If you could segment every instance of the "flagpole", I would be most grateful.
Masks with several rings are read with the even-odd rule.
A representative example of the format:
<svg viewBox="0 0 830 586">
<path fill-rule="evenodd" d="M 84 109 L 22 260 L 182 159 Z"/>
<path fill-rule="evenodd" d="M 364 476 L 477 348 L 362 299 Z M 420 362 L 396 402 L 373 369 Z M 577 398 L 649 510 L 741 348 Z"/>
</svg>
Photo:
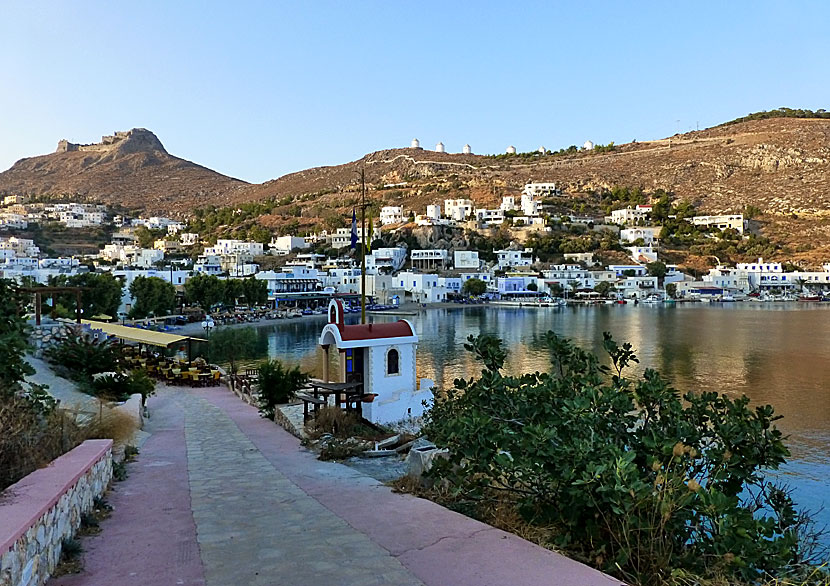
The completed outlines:
<svg viewBox="0 0 830 586">
<path fill-rule="evenodd" d="M 366 237 L 365 214 L 366 210 L 365 195 L 365 171 L 361 168 L 361 233 L 362 237 L 361 242 L 362 249 L 361 262 L 361 323 L 366 324 L 366 297 L 365 293 L 366 285 Z"/>
</svg>

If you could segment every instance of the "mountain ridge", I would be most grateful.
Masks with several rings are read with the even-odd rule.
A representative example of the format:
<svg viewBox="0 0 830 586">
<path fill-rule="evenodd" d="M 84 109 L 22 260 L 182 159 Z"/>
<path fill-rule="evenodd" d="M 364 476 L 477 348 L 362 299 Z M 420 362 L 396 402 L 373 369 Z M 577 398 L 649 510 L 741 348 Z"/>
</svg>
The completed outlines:
<svg viewBox="0 0 830 586">
<path fill-rule="evenodd" d="M 750 206 L 761 211 L 760 229 L 765 236 L 776 237 L 795 252 L 830 257 L 830 119 L 765 117 L 710 128 L 651 141 L 633 142 L 590 151 L 574 150 L 561 154 L 480 155 L 445 153 L 409 148 L 380 150 L 345 164 L 303 169 L 260 184 L 247 184 L 167 153 L 150 131 L 138 129 L 104 138 L 101 143 L 20 160 L 0 175 L 0 193 L 59 193 L 76 194 L 144 212 L 186 217 L 199 207 L 237 206 L 250 202 L 272 202 L 257 222 L 268 229 L 279 229 L 289 223 L 296 229 L 313 229 L 329 216 L 348 217 L 357 199 L 360 169 L 365 170 L 370 199 L 378 205 L 399 205 L 422 214 L 426 205 L 451 198 L 470 198 L 479 206 L 496 206 L 503 195 L 519 193 L 525 181 L 556 181 L 569 195 L 573 206 L 598 211 L 599 192 L 619 186 L 639 187 L 648 194 L 663 189 L 695 204 L 704 213 L 737 213 Z"/>
</svg>

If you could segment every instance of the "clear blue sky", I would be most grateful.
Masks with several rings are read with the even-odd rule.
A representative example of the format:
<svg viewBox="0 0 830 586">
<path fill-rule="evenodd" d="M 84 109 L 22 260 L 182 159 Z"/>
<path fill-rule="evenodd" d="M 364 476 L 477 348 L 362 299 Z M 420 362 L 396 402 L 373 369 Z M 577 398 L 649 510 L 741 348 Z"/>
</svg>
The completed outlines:
<svg viewBox="0 0 830 586">
<path fill-rule="evenodd" d="M 454 153 L 468 142 L 476 153 L 500 153 L 511 143 L 521 151 L 544 146 L 555 149 L 589 140 L 600 143 L 659 138 L 697 126 L 702 128 L 754 111 L 782 106 L 830 109 L 830 4 L 823 2 L 642 2 L 549 2 L 259 2 L 101 1 L 39 2 L 0 0 L 0 170 L 22 157 L 51 152 L 60 138 L 90 143 L 113 131 L 145 126 L 155 132 L 171 153 L 245 180 L 259 182 L 307 167 L 347 162 L 377 149 L 406 146 L 414 136 L 430 149 L 440 140 Z"/>
</svg>

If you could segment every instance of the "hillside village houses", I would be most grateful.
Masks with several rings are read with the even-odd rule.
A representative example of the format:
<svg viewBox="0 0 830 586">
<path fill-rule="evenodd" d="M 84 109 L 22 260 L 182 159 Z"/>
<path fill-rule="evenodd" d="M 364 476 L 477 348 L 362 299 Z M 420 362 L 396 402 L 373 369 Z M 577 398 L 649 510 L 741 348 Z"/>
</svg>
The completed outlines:
<svg viewBox="0 0 830 586">
<path fill-rule="evenodd" d="M 661 226 L 649 225 L 652 207 L 643 205 L 612 211 L 608 218 L 561 217 L 565 221 L 615 233 L 631 259 L 629 263 L 598 267 L 593 253 L 566 253 L 564 264 L 540 264 L 532 248 L 515 243 L 502 250 L 493 250 L 494 261 L 484 262 L 478 250 L 435 248 L 408 249 L 403 246 L 379 247 L 366 254 L 366 293 L 382 304 L 408 299 L 419 303 L 444 302 L 463 295 L 464 282 L 474 279 L 484 281 L 488 299 L 530 302 L 559 290 L 569 297 L 596 297 L 595 288 L 603 282 L 613 286 L 612 297 L 640 300 L 665 297 L 665 286 L 673 283 L 680 298 L 718 298 L 751 293 L 772 296 L 803 293 L 809 289 L 830 291 L 830 263 L 820 271 L 784 271 L 781 263 L 760 260 L 731 267 L 717 266 L 698 279 L 681 273 L 676 266 L 668 265 L 663 278 L 649 275 L 646 264 L 659 259 Z M 121 226 L 95 258 L 45 258 L 33 240 L 14 236 L 0 237 L 0 276 L 46 283 L 50 276 L 76 274 L 88 270 L 91 262 L 100 271 L 111 271 L 128 285 L 138 276 L 155 276 L 181 287 L 194 274 L 216 275 L 223 279 L 253 277 L 266 281 L 271 304 L 315 303 L 333 295 L 360 294 L 360 266 L 348 252 L 351 246 L 351 227 L 343 227 L 306 236 L 294 235 L 273 236 L 268 244 L 237 239 L 221 239 L 203 249 L 194 262 L 188 258 L 205 235 L 187 231 L 186 223 L 161 216 L 143 218 L 108 220 Z M 496 208 L 477 208 L 471 199 L 449 199 L 426 206 L 426 214 L 416 214 L 399 206 L 383 206 L 378 224 L 369 225 L 370 243 L 381 239 L 383 230 L 394 230 L 414 215 L 416 224 L 429 226 L 456 225 L 478 229 L 497 227 L 509 220 L 514 230 L 547 229 L 543 199 L 558 193 L 555 183 L 527 183 L 520 195 L 504 195 Z M 30 203 L 26 197 L 6 196 L 0 209 L 0 229 L 24 229 L 29 222 L 58 221 L 68 228 L 89 226 L 108 222 L 107 209 L 96 204 L 66 203 Z M 712 230 L 732 229 L 742 234 L 746 228 L 743 216 L 736 214 L 690 217 L 690 223 Z M 141 248 L 135 229 L 140 226 L 167 233 L 164 238 L 156 238 L 152 248 Z M 267 254 L 289 257 L 279 269 L 260 270 L 257 258 Z M 310 250 L 317 245 L 344 251 L 330 257 Z M 133 303 L 125 286 L 122 307 Z"/>
</svg>

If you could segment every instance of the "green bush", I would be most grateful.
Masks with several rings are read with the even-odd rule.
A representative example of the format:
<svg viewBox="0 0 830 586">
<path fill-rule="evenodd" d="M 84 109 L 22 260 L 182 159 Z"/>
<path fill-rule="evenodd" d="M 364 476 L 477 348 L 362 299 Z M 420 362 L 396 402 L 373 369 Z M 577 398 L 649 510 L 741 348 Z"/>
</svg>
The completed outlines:
<svg viewBox="0 0 830 586">
<path fill-rule="evenodd" d="M 108 400 L 121 401 L 127 400 L 132 394 L 140 394 L 142 398 L 142 406 L 146 403 L 146 399 L 155 392 L 155 383 L 144 370 L 136 370 L 131 372 L 116 372 L 95 378 L 91 385 L 94 395 L 99 398 Z"/>
<path fill-rule="evenodd" d="M 260 414 L 269 419 L 274 419 L 277 404 L 282 404 L 293 398 L 299 389 L 309 380 L 309 376 L 296 366 L 290 368 L 285 366 L 278 360 L 267 360 L 259 365 L 258 385 L 259 391 L 258 405 Z"/>
<path fill-rule="evenodd" d="M 44 353 L 48 360 L 54 364 L 67 370 L 74 379 L 88 380 L 92 374 L 115 371 L 118 365 L 118 351 L 114 343 L 108 340 L 99 341 L 77 334 L 70 328 L 66 328 L 59 342 L 47 349 Z"/>
<path fill-rule="evenodd" d="M 481 505 L 496 495 L 508 495 L 524 518 L 532 524 L 556 527 L 554 545 L 631 583 L 660 584 L 668 582 L 675 570 L 707 578 L 724 577 L 726 582 L 752 582 L 798 569 L 811 562 L 811 540 L 802 537 L 812 527 L 808 516 L 798 512 L 787 492 L 769 482 L 763 474 L 784 464 L 789 453 L 774 423 L 778 418 L 770 405 L 750 407 L 747 397 L 735 399 L 713 392 L 679 394 L 653 370 L 647 369 L 641 378 L 629 379 L 622 372 L 637 359 L 628 343 L 620 346 L 606 333 L 603 345 L 613 366 L 602 365 L 597 357 L 549 331 L 545 340 L 552 356 L 552 371 L 512 377 L 501 373 L 507 355 L 500 341 L 489 336 L 471 337 L 465 347 L 485 364 L 479 379 L 458 380 L 445 396 L 438 396 L 426 416 L 425 433 L 440 447 L 449 448 L 449 459 L 437 462 L 430 474 L 444 480 L 462 501 L 468 499 Z"/>
</svg>

